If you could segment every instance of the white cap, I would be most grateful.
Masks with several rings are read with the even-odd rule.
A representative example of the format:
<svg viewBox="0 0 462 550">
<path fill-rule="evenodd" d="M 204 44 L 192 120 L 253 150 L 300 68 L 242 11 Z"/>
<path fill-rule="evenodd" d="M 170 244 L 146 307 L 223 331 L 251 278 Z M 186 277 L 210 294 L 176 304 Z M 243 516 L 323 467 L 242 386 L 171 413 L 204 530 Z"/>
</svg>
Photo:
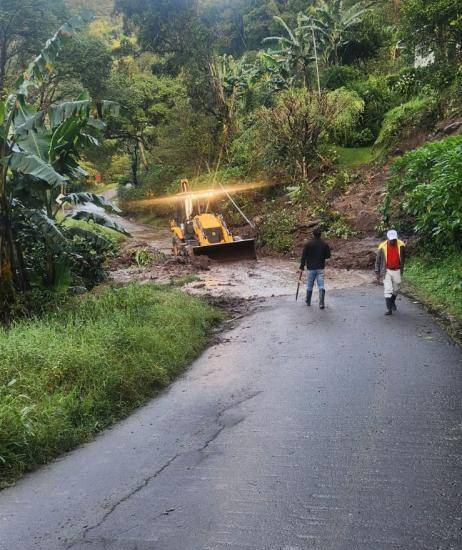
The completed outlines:
<svg viewBox="0 0 462 550">
<path fill-rule="evenodd" d="M 389 230 L 387 233 L 387 239 L 390 241 L 399 239 L 398 238 L 398 234 L 396 230 Z"/>
</svg>

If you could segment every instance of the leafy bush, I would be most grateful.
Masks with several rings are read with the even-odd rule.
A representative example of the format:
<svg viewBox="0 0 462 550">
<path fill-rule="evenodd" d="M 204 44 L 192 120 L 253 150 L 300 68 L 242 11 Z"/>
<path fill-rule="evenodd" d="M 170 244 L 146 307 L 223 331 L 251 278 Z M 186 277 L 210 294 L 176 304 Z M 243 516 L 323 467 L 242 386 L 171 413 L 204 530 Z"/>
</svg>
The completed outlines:
<svg viewBox="0 0 462 550">
<path fill-rule="evenodd" d="M 275 108 L 264 108 L 259 111 L 259 141 L 262 145 L 262 164 L 269 173 L 279 177 L 290 176 L 293 181 L 307 178 L 308 168 L 317 158 L 317 151 L 321 144 L 326 141 L 329 134 L 336 136 L 340 139 L 351 127 L 355 125 L 363 105 L 362 101 L 355 92 L 342 88 L 331 92 L 323 92 L 320 96 L 316 92 L 303 89 L 292 89 L 279 94 Z"/>
<path fill-rule="evenodd" d="M 352 135 L 351 142 L 346 144 L 352 146 L 359 145 L 371 145 L 378 137 L 385 113 L 391 109 L 399 103 L 398 94 L 389 87 L 385 78 L 380 78 L 371 76 L 366 80 L 362 80 L 349 83 L 347 87 L 357 93 L 364 102 L 364 107 L 361 118 L 360 125 Z M 361 132 L 360 137 L 357 132 Z"/>
<path fill-rule="evenodd" d="M 410 136 L 416 131 L 430 128 L 435 120 L 437 105 L 437 99 L 433 96 L 424 96 L 415 98 L 389 111 L 385 116 L 380 133 L 375 143 L 376 147 L 384 150 L 388 150 L 394 146 L 398 145 L 401 141 Z"/>
<path fill-rule="evenodd" d="M 151 285 L 133 285 L 119 289 L 106 289 L 100 293 L 73 300 L 38 319 L 19 321 L 8 330 L 0 328 L 0 484 L 14 478 L 80 443 L 142 403 L 168 384 L 203 348 L 209 327 L 220 319 L 220 314 L 202 302 L 175 289 Z"/>
<path fill-rule="evenodd" d="M 369 145 L 374 142 L 375 136 L 370 128 L 364 128 L 359 130 L 353 130 L 350 134 L 348 142 L 348 146 L 360 147 L 364 147 Z"/>
<path fill-rule="evenodd" d="M 118 196 L 122 203 L 161 195 L 166 193 L 171 185 L 172 181 L 179 178 L 178 168 L 170 166 L 151 165 L 149 170 L 139 175 L 139 185 L 135 186 L 132 183 L 127 186 L 123 185 L 119 187 Z"/>
<path fill-rule="evenodd" d="M 293 245 L 294 235 L 297 225 L 297 221 L 295 215 L 291 212 L 284 209 L 276 209 L 272 208 L 264 218 L 263 222 L 259 229 L 258 242 L 259 246 L 268 248 L 270 250 L 283 254 L 289 252 Z"/>
<path fill-rule="evenodd" d="M 352 82 L 360 80 L 362 75 L 361 72 L 353 67 L 345 65 L 334 65 L 336 66 L 327 67 L 322 73 L 322 87 L 331 90 L 335 90 L 343 87 Z"/>
<path fill-rule="evenodd" d="M 30 294 L 39 300 L 46 299 L 46 289 L 61 293 L 78 290 L 91 289 L 106 278 L 106 263 L 116 252 L 118 243 L 123 236 L 111 230 L 91 222 L 85 222 L 67 219 L 59 221 L 53 226 L 58 234 L 62 235 L 62 239 L 50 240 L 39 233 L 33 223 L 24 223 L 21 217 L 15 217 L 17 242 L 23 254 L 24 267 L 32 290 L 37 291 Z M 24 310 L 25 314 L 40 308 L 40 304 L 34 303 L 29 298 L 30 309 L 24 308 L 26 304 L 21 302 L 16 310 Z"/>
<path fill-rule="evenodd" d="M 403 98 L 408 99 L 418 94 L 421 83 L 419 77 L 419 69 L 412 67 L 406 67 L 397 74 L 388 76 L 387 82 L 391 89 L 400 94 Z"/>
<path fill-rule="evenodd" d="M 334 237 L 341 238 L 345 240 L 356 235 L 358 232 L 351 228 L 342 216 L 338 215 L 333 217 L 328 223 L 328 226 L 326 230 L 326 237 Z"/>
<path fill-rule="evenodd" d="M 261 152 L 256 150 L 259 146 L 258 125 L 251 119 L 246 125 L 234 138 L 229 149 L 229 154 L 231 167 L 235 168 L 239 168 L 239 176 L 245 176 L 256 172 L 260 167 Z"/>
<path fill-rule="evenodd" d="M 438 250 L 450 247 L 461 247 L 462 239 L 462 137 L 458 136 L 438 142 L 431 142 L 416 150 L 408 153 L 395 161 L 392 167 L 393 177 L 389 180 L 384 207 L 385 216 L 400 220 L 402 225 L 409 227 L 422 237 L 427 245 Z"/>
<path fill-rule="evenodd" d="M 329 129 L 329 134 L 330 138 L 334 143 L 341 144 L 350 144 L 352 134 L 354 134 L 362 113 L 364 111 L 365 103 L 355 91 L 344 88 L 340 88 L 329 93 L 329 99 L 338 105 L 343 105 L 337 116 L 333 119 Z"/>
<path fill-rule="evenodd" d="M 408 99 L 422 93 L 422 88 L 427 87 L 434 91 L 439 93 L 443 92 L 453 83 L 457 76 L 457 66 L 454 64 L 440 62 L 430 64 L 424 67 L 406 67 L 397 74 L 388 76 L 387 81 L 390 88 L 398 93 L 404 98 Z"/>
<path fill-rule="evenodd" d="M 444 116 L 447 117 L 462 116 L 462 65 L 460 65 L 452 83 L 443 90 L 440 94 L 440 99 L 442 111 Z"/>
</svg>

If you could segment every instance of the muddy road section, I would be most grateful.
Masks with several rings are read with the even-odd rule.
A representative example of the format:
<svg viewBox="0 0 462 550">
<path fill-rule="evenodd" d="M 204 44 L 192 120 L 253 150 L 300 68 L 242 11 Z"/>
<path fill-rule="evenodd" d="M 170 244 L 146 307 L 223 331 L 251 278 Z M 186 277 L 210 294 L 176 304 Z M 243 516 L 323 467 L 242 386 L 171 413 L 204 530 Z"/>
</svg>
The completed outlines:
<svg viewBox="0 0 462 550">
<path fill-rule="evenodd" d="M 151 282 L 166 284 L 177 281 L 184 281 L 183 289 L 192 294 L 216 297 L 221 296 L 244 299 L 267 298 L 295 295 L 298 279 L 298 265 L 297 261 L 264 256 L 255 261 L 229 262 L 225 263 L 213 262 L 204 257 L 192 260 L 171 256 L 171 235 L 168 229 L 147 226 L 130 220 L 118 218 L 118 222 L 123 224 L 133 237 L 122 246 L 121 255 L 111 265 L 110 278 L 117 283 L 124 284 L 134 281 L 142 283 Z M 372 271 L 348 269 L 331 268 L 326 270 L 326 283 L 328 290 L 351 288 L 372 282 Z M 304 279 L 301 286 L 301 297 L 304 293 Z"/>
<path fill-rule="evenodd" d="M 213 299 L 222 298 L 229 301 L 238 300 L 250 300 L 295 295 L 298 282 L 298 265 L 296 261 L 276 257 L 260 256 L 257 261 L 229 262 L 225 263 L 213 262 L 204 256 L 192 260 L 171 256 L 171 233 L 168 227 L 157 227 L 141 223 L 133 219 L 112 214 L 111 218 L 125 228 L 132 236 L 122 245 L 120 255 L 110 264 L 110 279 L 119 284 L 155 282 L 161 284 L 180 282 L 184 290 L 192 294 L 208 297 Z M 366 269 L 355 269 L 342 257 L 342 248 L 337 242 L 333 242 L 333 257 L 330 263 L 331 267 L 326 271 L 326 284 L 328 290 L 353 288 L 372 282 L 373 278 L 371 271 Z M 103 193 L 106 199 L 116 202 L 116 189 L 110 189 Z M 359 250 L 353 248 L 351 255 L 368 258 L 363 249 Z M 102 209 L 93 205 L 85 205 L 86 209 L 93 209 L 97 212 L 104 213 Z M 300 298 L 304 296 L 305 279 L 302 280 Z M 375 245 L 372 241 L 366 244 L 372 250 Z M 80 210 L 78 206 L 73 211 Z M 366 259 L 366 265 L 371 263 Z"/>
</svg>

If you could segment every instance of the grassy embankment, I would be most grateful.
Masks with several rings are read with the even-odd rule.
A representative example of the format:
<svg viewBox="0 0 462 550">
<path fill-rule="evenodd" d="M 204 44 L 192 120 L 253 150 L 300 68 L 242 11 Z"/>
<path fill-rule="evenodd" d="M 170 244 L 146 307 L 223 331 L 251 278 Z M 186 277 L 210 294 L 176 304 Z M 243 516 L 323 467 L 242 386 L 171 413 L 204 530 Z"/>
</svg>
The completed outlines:
<svg viewBox="0 0 462 550">
<path fill-rule="evenodd" d="M 406 271 L 406 282 L 412 294 L 426 305 L 433 311 L 446 317 L 448 330 L 462 343 L 462 253 L 452 253 L 443 259 L 416 257 L 409 260 Z"/>
<path fill-rule="evenodd" d="M 339 146 L 335 146 L 334 149 L 337 156 L 337 165 L 342 168 L 346 168 L 350 167 L 352 168 L 371 163 L 378 157 L 378 152 L 373 149 L 373 147 L 364 147 L 348 148 Z"/>
<path fill-rule="evenodd" d="M 209 329 L 221 319 L 221 314 L 204 303 L 173 288 L 151 285 L 132 285 L 124 288 L 104 290 L 64 304 L 61 308 L 36 319 L 19 321 L 9 328 L 0 329 L 0 486 L 12 481 L 28 471 L 87 440 L 96 432 L 122 417 L 170 383 L 205 346 Z"/>
</svg>

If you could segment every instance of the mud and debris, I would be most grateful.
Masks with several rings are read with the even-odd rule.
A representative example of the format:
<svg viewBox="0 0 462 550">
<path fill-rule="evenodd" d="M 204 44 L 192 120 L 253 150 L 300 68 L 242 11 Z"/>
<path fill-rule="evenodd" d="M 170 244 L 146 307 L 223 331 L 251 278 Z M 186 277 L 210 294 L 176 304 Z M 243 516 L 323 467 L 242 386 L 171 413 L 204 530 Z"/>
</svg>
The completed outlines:
<svg viewBox="0 0 462 550">
<path fill-rule="evenodd" d="M 162 284 L 182 283 L 182 288 L 190 294 L 209 297 L 214 300 L 227 299 L 254 300 L 291 295 L 295 293 L 298 277 L 298 263 L 294 260 L 269 257 L 262 257 L 255 261 L 248 261 L 220 263 L 201 257 L 192 259 L 168 255 L 154 247 L 148 242 L 133 241 L 124 246 L 120 256 L 111 267 L 110 278 L 117 283 L 124 284 L 135 281 L 140 283 L 155 282 Z M 349 288 L 372 282 L 372 275 L 370 270 L 343 269 L 333 267 L 326 270 L 326 283 L 330 289 Z"/>
<path fill-rule="evenodd" d="M 122 245 L 119 255 L 110 265 L 110 279 L 119 284 L 127 284 L 131 282 L 167 284 L 176 284 L 190 294 L 200 296 L 227 311 L 234 317 L 244 314 L 267 298 L 295 295 L 298 281 L 298 262 L 297 252 L 290 258 L 262 256 L 255 260 L 222 263 L 213 261 L 205 256 L 194 258 L 171 255 L 171 234 L 167 228 L 158 228 L 121 218 L 117 220 L 125 226 L 132 236 Z M 329 240 L 333 250 L 333 256 L 326 273 L 326 284 L 329 289 L 351 288 L 370 283 L 374 280 L 371 271 L 377 240 L 372 237 L 366 237 L 346 241 L 335 239 Z"/>
</svg>

